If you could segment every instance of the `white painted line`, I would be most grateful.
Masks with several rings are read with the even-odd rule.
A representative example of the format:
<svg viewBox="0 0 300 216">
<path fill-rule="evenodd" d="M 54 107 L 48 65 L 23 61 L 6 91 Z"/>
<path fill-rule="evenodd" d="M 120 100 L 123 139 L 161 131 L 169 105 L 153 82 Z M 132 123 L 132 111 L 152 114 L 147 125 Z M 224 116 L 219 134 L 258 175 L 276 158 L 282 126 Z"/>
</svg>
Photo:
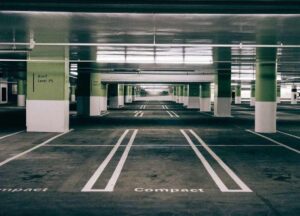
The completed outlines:
<svg viewBox="0 0 300 216">
<path fill-rule="evenodd" d="M 228 188 L 226 186 L 208 162 L 195 145 L 190 138 L 185 132 L 185 131 L 181 129 L 182 130 L 180 130 L 183 135 L 186 139 L 194 151 L 195 153 L 202 163 L 207 171 L 210 175 L 216 184 L 222 192 L 224 192 L 228 191 Z"/>
<path fill-rule="evenodd" d="M 134 116 L 134 117 L 138 117 L 142 112 L 143 111 L 138 111 Z"/>
<path fill-rule="evenodd" d="M 252 192 L 252 191 L 237 175 L 221 160 L 208 146 L 193 130 L 189 130 L 191 133 L 199 142 L 206 150 L 218 163 L 227 173 L 235 182 L 241 189 L 242 190 L 235 190 L 235 192 Z M 228 192 L 231 190 L 227 191 Z"/>
<path fill-rule="evenodd" d="M 143 109 L 143 105 L 142 106 L 141 104 L 140 109 Z"/>
<path fill-rule="evenodd" d="M 168 111 L 166 111 L 170 116 L 171 118 L 175 117 Z"/>
<path fill-rule="evenodd" d="M 139 112 L 137 111 L 133 112 L 135 113 Z"/>
<path fill-rule="evenodd" d="M 162 108 L 165 109 L 164 105 L 162 105 Z"/>
<path fill-rule="evenodd" d="M 173 111 L 170 112 L 172 113 L 176 116 L 175 117 L 179 118 L 181 116 L 178 115 Z"/>
<path fill-rule="evenodd" d="M 0 137 L 0 140 L 14 135 L 20 134 L 21 133 L 26 131 L 24 130 L 16 132 L 9 134 L 8 134 L 4 136 Z"/>
<path fill-rule="evenodd" d="M 105 112 L 105 113 L 100 115 L 100 117 L 101 117 L 105 116 L 109 114 L 109 112 Z"/>
<path fill-rule="evenodd" d="M 143 117 L 144 113 L 142 112 L 139 117 Z"/>
<path fill-rule="evenodd" d="M 167 105 L 165 105 L 165 109 L 169 109 Z"/>
<path fill-rule="evenodd" d="M 277 132 L 278 132 L 285 135 L 298 139 L 300 139 L 300 137 L 295 135 L 291 134 L 281 131 L 277 130 Z"/>
<path fill-rule="evenodd" d="M 94 191 L 92 188 L 93 186 L 96 182 L 108 164 L 114 155 L 121 144 L 126 135 L 128 134 L 129 130 L 127 129 L 122 135 L 119 139 L 115 146 L 113 148 L 105 159 L 100 165 L 89 180 L 88 181 L 81 191 L 84 192 L 90 192 Z"/>
<path fill-rule="evenodd" d="M 266 139 L 281 146 L 286 148 L 296 153 L 300 154 L 300 151 L 291 147 L 288 146 L 282 143 L 268 137 L 263 135 L 247 129 L 246 131 L 250 132 L 251 133 Z"/>
<path fill-rule="evenodd" d="M 139 130 L 135 129 L 132 135 L 128 144 L 125 149 L 121 158 L 112 176 L 105 188 L 105 191 L 111 192 L 113 191 L 117 181 L 119 177 L 126 160 L 128 156 L 130 150 L 133 144 L 135 138 L 138 131 Z"/>
<path fill-rule="evenodd" d="M 5 160 L 0 163 L 0 167 L 18 158 L 23 156 L 28 153 L 33 151 L 43 146 L 59 137 L 64 135 L 74 130 L 75 129 L 72 129 L 68 131 L 57 135 L 47 140 L 42 143 L 31 148 L 27 150 L 12 157 Z"/>
<path fill-rule="evenodd" d="M 146 109 L 146 105 L 144 105 L 143 109 Z"/>
</svg>

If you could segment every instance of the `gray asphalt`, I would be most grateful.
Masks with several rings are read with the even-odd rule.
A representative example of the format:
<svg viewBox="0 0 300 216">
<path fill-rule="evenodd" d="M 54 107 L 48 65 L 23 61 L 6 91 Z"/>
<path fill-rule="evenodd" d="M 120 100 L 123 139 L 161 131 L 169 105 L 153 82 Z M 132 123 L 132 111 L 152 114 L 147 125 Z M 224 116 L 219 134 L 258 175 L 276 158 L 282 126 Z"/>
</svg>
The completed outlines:
<svg viewBox="0 0 300 216">
<path fill-rule="evenodd" d="M 196 110 L 187 110 L 181 105 L 170 102 L 155 102 L 147 101 L 130 104 L 119 110 L 109 110 L 109 114 L 102 117 L 80 118 L 73 114 L 71 118 L 71 126 L 74 130 L 13 160 L 1 165 L 5 161 L 54 137 L 58 133 L 28 133 L 24 132 L 1 139 L 2 136 L 25 129 L 25 109 L 17 109 L 0 106 L 0 116 L 3 120 L 0 127 L 0 215 L 139 215 L 143 216 L 154 215 L 259 215 L 299 215 L 300 185 L 300 155 L 296 152 L 300 150 L 300 106 L 283 103 L 278 106 L 278 130 L 285 133 L 268 134 L 265 139 L 246 130 L 253 130 L 254 120 L 254 108 L 250 108 L 249 104 L 233 105 L 231 118 L 214 118 L 212 112 L 202 113 Z M 92 192 L 82 192 L 83 188 L 105 162 L 114 149 L 116 150 L 99 176 L 97 176 L 90 190 L 97 190 Z M 220 185 L 213 177 L 212 171 L 208 171 L 199 153 L 231 192 L 221 192 Z M 240 191 L 241 187 L 228 171 L 229 168 L 252 192 Z M 113 180 L 117 180 L 113 184 L 113 191 L 107 192 L 103 191 Z M 143 117 L 134 116 L 137 110 L 143 112 Z M 171 111 L 175 112 L 179 117 L 169 116 Z M 145 109 L 140 109 L 141 105 L 146 105 Z M 163 109 L 162 105 L 167 105 L 168 109 Z M 227 169 L 222 166 L 222 162 L 227 165 Z M 201 139 L 200 142 L 193 133 Z M 133 142 L 130 148 L 130 138 Z M 119 140 L 120 147 L 116 148 Z M 6 122 L 10 122 L 6 128 Z"/>
</svg>

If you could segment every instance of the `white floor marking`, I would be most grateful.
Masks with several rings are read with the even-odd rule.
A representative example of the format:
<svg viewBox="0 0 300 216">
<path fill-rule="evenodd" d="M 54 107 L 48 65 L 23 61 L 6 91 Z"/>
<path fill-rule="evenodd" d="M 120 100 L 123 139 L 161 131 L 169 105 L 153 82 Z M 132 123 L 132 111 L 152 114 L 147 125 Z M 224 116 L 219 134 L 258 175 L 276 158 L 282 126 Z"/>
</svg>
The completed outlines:
<svg viewBox="0 0 300 216">
<path fill-rule="evenodd" d="M 24 130 L 16 132 L 9 134 L 8 134 L 4 136 L 0 137 L 0 140 L 14 135 L 20 134 L 21 133 L 26 131 Z"/>
<path fill-rule="evenodd" d="M 200 160 L 216 184 L 222 192 L 227 192 L 228 190 L 228 189 L 214 170 L 195 145 L 190 138 L 185 132 L 185 131 L 181 129 L 180 131 L 184 136 L 194 151 L 197 156 Z"/>
<path fill-rule="evenodd" d="M 123 167 L 128 156 L 130 150 L 133 144 L 135 138 L 138 131 L 139 130 L 135 129 L 132 135 L 128 144 L 125 149 L 119 162 L 111 178 L 105 188 L 105 191 L 111 192 L 113 191 L 117 181 L 121 173 Z"/>
<path fill-rule="evenodd" d="M 143 109 L 146 109 L 146 105 L 144 105 Z"/>
<path fill-rule="evenodd" d="M 189 130 L 194 137 L 201 143 L 206 150 L 218 163 L 227 173 L 235 182 L 241 189 L 242 190 L 234 190 L 234 192 L 252 192 L 252 191 L 237 175 L 221 160 L 208 146 L 193 130 Z M 230 192 L 232 190 L 230 190 L 226 192 Z"/>
<path fill-rule="evenodd" d="M 134 116 L 134 117 L 138 117 L 142 112 L 143 111 L 138 111 Z"/>
<path fill-rule="evenodd" d="M 143 117 L 144 113 L 142 112 L 139 116 L 139 117 Z"/>
<path fill-rule="evenodd" d="M 74 130 L 75 129 L 72 129 L 68 131 L 57 135 L 47 140 L 42 143 L 35 146 L 27 150 L 12 157 L 5 160 L 0 163 L 0 167 L 10 162 L 11 161 L 23 156 L 28 153 L 33 151 L 43 146 L 59 137 L 64 135 Z"/>
<path fill-rule="evenodd" d="M 170 116 L 171 118 L 175 117 L 168 111 L 166 111 Z"/>
<path fill-rule="evenodd" d="M 143 105 L 142 106 L 141 104 L 140 109 L 142 109 Z"/>
<path fill-rule="evenodd" d="M 110 145 L 92 144 L 77 144 L 79 145 L 73 144 L 47 144 L 49 145 L 44 145 L 44 147 L 112 147 L 115 145 Z M 167 144 L 163 145 L 159 144 L 138 144 L 133 146 L 134 147 L 189 147 L 190 149 L 190 146 L 186 145 L 177 145 Z M 277 145 L 273 145 L 269 144 L 271 145 L 208 145 L 206 146 L 221 147 L 279 147 L 283 147 L 276 144 Z M 194 146 L 203 147 L 202 145 L 196 145 Z M 125 145 L 119 145 L 122 146 L 127 146 Z"/>
<path fill-rule="evenodd" d="M 173 113 L 175 117 L 179 118 L 179 115 L 178 115 L 173 111 L 170 112 Z"/>
<path fill-rule="evenodd" d="M 134 111 L 134 113 L 137 113 L 139 111 Z"/>
<path fill-rule="evenodd" d="M 165 109 L 169 109 L 167 105 L 165 105 Z"/>
<path fill-rule="evenodd" d="M 162 108 L 165 109 L 164 105 L 162 105 Z"/>
<path fill-rule="evenodd" d="M 100 165 L 97 170 L 96 170 L 92 176 L 88 181 L 81 191 L 84 192 L 92 192 L 96 190 L 92 189 L 93 186 L 96 182 L 108 164 L 114 155 L 121 144 L 126 135 L 128 134 L 129 130 L 127 129 L 122 135 L 119 139 L 117 143 L 115 144 L 113 148 L 105 159 Z"/>
<path fill-rule="evenodd" d="M 101 117 L 105 116 L 109 114 L 109 112 L 105 112 L 105 113 L 100 115 L 100 117 Z"/>
<path fill-rule="evenodd" d="M 300 137 L 295 135 L 291 134 L 281 131 L 277 130 L 277 132 L 278 132 L 285 135 L 298 139 L 300 139 Z"/>
<path fill-rule="evenodd" d="M 246 131 L 250 132 L 251 133 L 266 139 L 281 146 L 286 148 L 290 150 L 299 154 L 300 154 L 300 151 L 291 147 L 288 146 L 275 140 L 263 135 L 247 129 Z"/>
</svg>

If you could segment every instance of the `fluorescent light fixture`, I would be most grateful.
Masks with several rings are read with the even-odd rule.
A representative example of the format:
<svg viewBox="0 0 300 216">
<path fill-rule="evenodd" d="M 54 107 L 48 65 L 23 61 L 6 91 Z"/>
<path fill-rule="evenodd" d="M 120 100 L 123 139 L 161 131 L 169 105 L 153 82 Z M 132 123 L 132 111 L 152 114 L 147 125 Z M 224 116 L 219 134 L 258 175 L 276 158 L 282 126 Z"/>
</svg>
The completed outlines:
<svg viewBox="0 0 300 216">
<path fill-rule="evenodd" d="M 198 56 L 186 55 L 184 61 L 185 64 L 212 64 L 213 62 L 213 60 L 212 56 Z"/>
<path fill-rule="evenodd" d="M 147 64 L 153 64 L 154 62 L 154 56 L 148 55 L 150 56 L 136 55 L 127 55 L 126 62 L 127 63 L 135 63 L 140 64 L 138 63 Z"/>
<path fill-rule="evenodd" d="M 183 64 L 183 57 L 180 55 L 176 56 L 156 56 L 156 63 L 159 64 Z"/>
<path fill-rule="evenodd" d="M 97 60 L 98 62 L 107 63 L 125 63 L 125 56 L 123 55 L 104 55 L 100 54 L 98 55 L 97 56 Z"/>
<path fill-rule="evenodd" d="M 76 76 L 78 75 L 78 72 L 71 71 L 70 74 Z"/>
</svg>

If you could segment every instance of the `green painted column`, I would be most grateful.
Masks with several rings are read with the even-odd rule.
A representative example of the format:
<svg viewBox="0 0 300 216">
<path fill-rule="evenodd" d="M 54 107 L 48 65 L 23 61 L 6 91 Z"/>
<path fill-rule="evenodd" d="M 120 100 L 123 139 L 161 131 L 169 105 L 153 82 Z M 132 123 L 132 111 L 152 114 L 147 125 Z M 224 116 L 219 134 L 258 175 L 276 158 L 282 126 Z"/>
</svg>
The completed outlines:
<svg viewBox="0 0 300 216">
<path fill-rule="evenodd" d="M 276 90 L 277 97 L 277 101 L 276 99 L 277 103 L 279 103 L 281 102 L 281 87 L 280 82 L 277 82 L 277 92 Z"/>
<path fill-rule="evenodd" d="M 17 106 L 22 107 L 24 107 L 26 104 L 26 81 L 24 80 L 19 79 L 17 82 L 17 93 L 18 97 L 17 102 Z"/>
<path fill-rule="evenodd" d="M 255 95 L 256 99 L 255 106 L 255 131 L 262 133 L 275 133 L 276 131 L 276 79 L 276 48 L 257 48 L 256 51 L 257 64 L 256 65 L 256 82 Z"/>
<path fill-rule="evenodd" d="M 71 102 L 75 102 L 76 100 L 76 86 L 75 85 L 71 85 L 70 90 L 70 100 Z"/>
<path fill-rule="evenodd" d="M 179 103 L 182 104 L 183 104 L 184 89 L 184 88 L 183 84 L 182 86 L 181 84 L 179 87 Z"/>
<path fill-rule="evenodd" d="M 214 115 L 220 117 L 230 117 L 231 115 L 231 48 L 215 48 L 214 51 L 214 56 L 213 56 L 216 68 L 215 83 L 215 91 L 214 96 L 215 94 L 214 103 Z"/>
<path fill-rule="evenodd" d="M 235 87 L 235 104 L 241 104 L 241 84 L 237 84 Z"/>
<path fill-rule="evenodd" d="M 250 106 L 255 106 L 255 81 L 252 81 L 251 84 L 251 91 L 250 102 Z"/>
<path fill-rule="evenodd" d="M 177 85 L 176 87 L 177 91 L 176 89 L 177 94 L 176 101 L 178 103 L 180 103 L 181 90 L 180 85 Z"/>
<path fill-rule="evenodd" d="M 177 89 L 176 85 L 174 86 L 173 87 L 173 101 L 176 102 L 178 101 L 176 99 L 177 95 Z"/>
<path fill-rule="evenodd" d="M 185 85 L 187 84 L 183 85 L 183 102 L 184 106 L 186 106 L 187 108 L 188 104 L 188 96 L 189 88 L 188 90 L 189 86 L 190 85 Z"/>
<path fill-rule="evenodd" d="M 211 111 L 211 90 L 210 83 L 201 83 L 200 88 L 200 111 L 203 112 L 207 112 Z"/>
<path fill-rule="evenodd" d="M 69 130 L 69 51 L 67 48 L 60 46 L 53 46 L 49 47 L 45 46 L 38 46 L 32 51 L 28 57 L 27 68 L 27 106 L 26 119 L 27 131 L 40 132 L 65 132 Z M 38 61 L 31 61 L 36 60 Z"/>
<path fill-rule="evenodd" d="M 110 105 L 109 103 L 110 108 L 120 108 L 124 106 L 124 92 L 125 94 L 124 88 L 124 84 L 110 84 L 110 96 L 109 94 L 110 100 Z"/>
<path fill-rule="evenodd" d="M 187 108 L 192 109 L 200 109 L 200 85 L 198 84 L 189 84 L 188 89 L 187 106 Z"/>
<path fill-rule="evenodd" d="M 133 86 L 131 85 L 126 85 L 125 88 L 125 103 L 132 103 L 133 100 L 132 99 Z"/>
</svg>

